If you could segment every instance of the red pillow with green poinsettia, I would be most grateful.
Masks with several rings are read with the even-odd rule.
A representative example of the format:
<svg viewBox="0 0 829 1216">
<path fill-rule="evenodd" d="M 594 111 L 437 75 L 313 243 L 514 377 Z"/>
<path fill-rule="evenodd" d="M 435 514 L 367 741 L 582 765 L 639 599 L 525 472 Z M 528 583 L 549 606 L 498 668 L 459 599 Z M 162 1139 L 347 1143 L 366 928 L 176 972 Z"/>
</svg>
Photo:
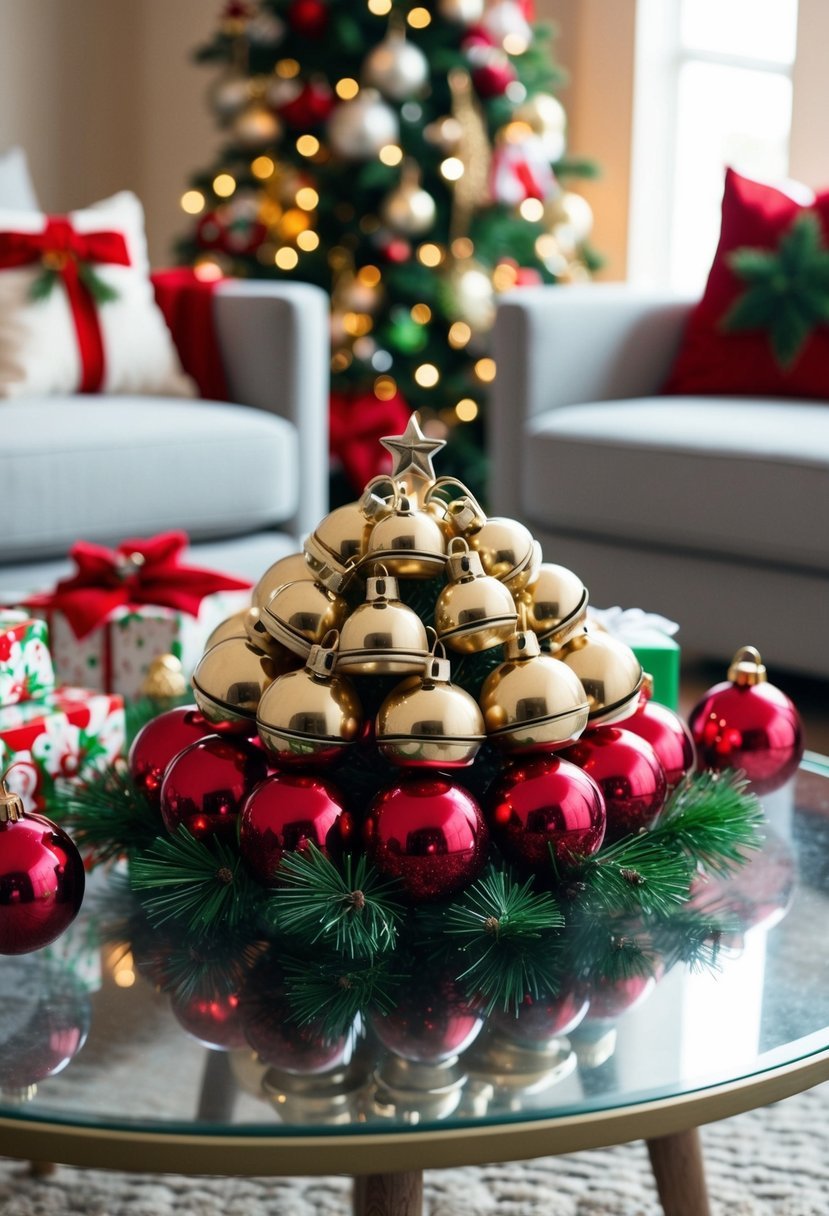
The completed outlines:
<svg viewBox="0 0 829 1216">
<path fill-rule="evenodd" d="M 777 188 L 750 180 L 729 169 L 726 174 L 720 239 L 702 300 L 693 310 L 664 391 L 675 394 L 738 394 L 829 398 L 829 191 L 805 205 Z"/>
</svg>

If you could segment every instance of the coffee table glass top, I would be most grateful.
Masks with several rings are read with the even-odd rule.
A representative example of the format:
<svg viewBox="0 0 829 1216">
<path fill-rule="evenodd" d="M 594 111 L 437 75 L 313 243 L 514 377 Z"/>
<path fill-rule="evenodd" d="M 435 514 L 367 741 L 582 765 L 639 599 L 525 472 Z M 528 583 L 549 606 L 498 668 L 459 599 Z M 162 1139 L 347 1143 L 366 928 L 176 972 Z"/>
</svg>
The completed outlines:
<svg viewBox="0 0 829 1216">
<path fill-rule="evenodd" d="M 765 848 L 728 884 L 741 920 L 722 942 L 718 972 L 669 965 L 654 979 L 633 978 L 586 993 L 579 988 L 521 1010 L 521 1015 L 480 1013 L 446 997 L 436 976 L 434 996 L 416 1008 L 364 1019 L 363 1029 L 330 1043 L 287 1023 L 277 1002 L 258 1014 L 254 1031 L 243 1026 L 236 1000 L 171 1000 L 152 985 L 155 959 L 96 943 L 94 918 L 86 908 L 71 932 L 46 954 L 0 959 L 0 1118 L 136 1131 L 267 1137 L 352 1134 L 431 1127 L 461 1128 L 586 1114 L 681 1095 L 755 1076 L 829 1050 L 829 956 L 825 948 L 825 927 L 829 921 L 829 761 L 810 755 L 790 785 L 763 799 L 769 826 Z M 87 907 L 107 898 L 108 876 L 99 875 Z"/>
</svg>

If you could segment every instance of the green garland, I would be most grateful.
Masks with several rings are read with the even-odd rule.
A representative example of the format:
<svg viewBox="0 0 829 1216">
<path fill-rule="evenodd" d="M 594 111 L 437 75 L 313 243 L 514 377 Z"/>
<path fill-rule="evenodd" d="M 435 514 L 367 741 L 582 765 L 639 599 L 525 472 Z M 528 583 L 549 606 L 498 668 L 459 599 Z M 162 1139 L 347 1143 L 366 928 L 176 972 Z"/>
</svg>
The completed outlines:
<svg viewBox="0 0 829 1216">
<path fill-rule="evenodd" d="M 735 871 L 761 842 L 762 810 L 739 773 L 699 773 L 674 791 L 654 829 L 617 842 L 561 871 L 551 854 L 549 872 L 535 876 L 518 875 L 494 858 L 468 889 L 448 902 L 406 909 L 398 898 L 397 884 L 380 876 L 364 856 L 345 855 L 338 863 L 313 846 L 283 858 L 280 886 L 267 890 L 249 876 L 234 844 L 196 841 L 182 826 L 171 836 L 164 834 L 160 815 L 136 788 L 121 764 L 82 788 L 62 788 L 52 809 L 97 863 L 125 857 L 133 901 L 131 914 L 111 926 L 111 936 L 164 959 L 156 977 L 161 986 L 180 996 L 208 990 L 229 991 L 250 961 L 267 951 L 275 962 L 293 1017 L 337 1036 L 360 1011 L 393 1009 L 400 986 L 429 971 L 450 975 L 461 991 L 484 1009 L 518 1010 L 523 1000 L 556 993 L 568 977 L 606 984 L 677 964 L 714 967 L 722 938 L 735 927 L 727 906 L 698 909 L 689 903 L 691 882 L 699 869 L 720 877 Z"/>
</svg>

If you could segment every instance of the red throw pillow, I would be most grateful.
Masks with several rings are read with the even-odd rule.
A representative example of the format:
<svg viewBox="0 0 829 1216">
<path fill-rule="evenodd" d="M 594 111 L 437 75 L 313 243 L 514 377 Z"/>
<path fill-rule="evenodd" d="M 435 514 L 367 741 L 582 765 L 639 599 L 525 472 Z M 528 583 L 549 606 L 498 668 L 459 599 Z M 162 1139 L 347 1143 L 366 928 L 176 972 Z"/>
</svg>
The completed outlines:
<svg viewBox="0 0 829 1216">
<path fill-rule="evenodd" d="M 664 392 L 676 394 L 739 394 L 829 398 L 829 192 L 818 195 L 810 205 L 801 204 L 776 188 L 747 179 L 730 169 L 726 172 L 720 240 L 702 299 L 692 312 Z"/>
</svg>

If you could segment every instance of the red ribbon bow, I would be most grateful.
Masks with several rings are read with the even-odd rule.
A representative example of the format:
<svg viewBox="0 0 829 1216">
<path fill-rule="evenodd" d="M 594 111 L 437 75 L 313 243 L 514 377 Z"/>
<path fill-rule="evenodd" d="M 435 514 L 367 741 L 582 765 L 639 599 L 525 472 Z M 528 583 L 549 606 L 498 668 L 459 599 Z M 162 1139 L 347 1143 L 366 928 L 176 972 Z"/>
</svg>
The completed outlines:
<svg viewBox="0 0 829 1216">
<path fill-rule="evenodd" d="M 67 218 L 48 216 L 45 229 L 38 233 L 0 232 L 0 269 L 11 269 L 41 261 L 45 267 L 58 273 L 63 281 L 75 328 L 81 362 L 80 392 L 96 392 L 100 390 L 104 375 L 104 349 L 95 299 L 79 272 L 80 264 L 93 262 L 123 265 L 130 265 L 130 260 L 124 236 L 119 232 L 105 231 L 84 234 L 76 232 Z"/>
<path fill-rule="evenodd" d="M 360 493 L 368 481 L 376 475 L 388 473 L 390 469 L 390 459 L 387 452 L 379 446 L 379 440 L 384 436 L 401 433 L 408 421 L 411 411 L 399 393 L 384 402 L 369 392 L 356 396 L 333 392 L 330 398 L 329 429 L 329 446 L 331 454 L 339 458 L 351 485 Z"/>
<path fill-rule="evenodd" d="M 251 583 L 218 572 L 179 564 L 179 557 L 189 541 L 184 532 L 169 532 L 147 539 L 130 539 L 123 542 L 114 550 L 88 542 L 77 542 L 69 552 L 77 567 L 75 574 L 58 582 L 53 593 L 31 598 L 28 602 L 30 606 L 57 610 L 65 615 L 78 640 L 100 626 L 117 608 L 144 605 L 160 605 L 197 617 L 203 598 L 219 591 L 248 589 Z"/>
</svg>

